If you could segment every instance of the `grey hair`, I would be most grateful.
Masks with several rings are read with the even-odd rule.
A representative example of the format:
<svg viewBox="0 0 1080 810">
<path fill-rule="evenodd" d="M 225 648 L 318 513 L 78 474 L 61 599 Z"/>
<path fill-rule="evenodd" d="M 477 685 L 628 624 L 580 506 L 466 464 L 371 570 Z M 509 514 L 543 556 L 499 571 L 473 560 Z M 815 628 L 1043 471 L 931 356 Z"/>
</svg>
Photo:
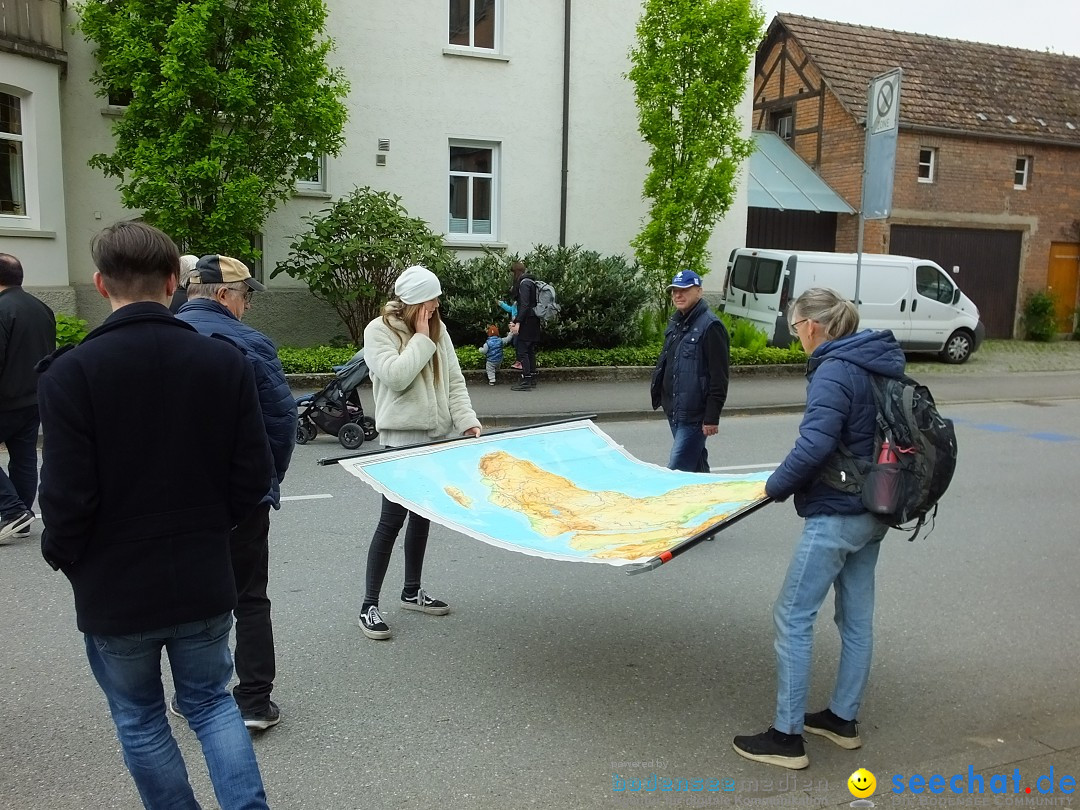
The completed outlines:
<svg viewBox="0 0 1080 810">
<path fill-rule="evenodd" d="M 207 283 L 190 283 L 198 278 L 198 274 L 194 272 L 188 277 L 188 285 L 187 287 L 189 299 L 201 298 L 216 299 L 218 290 L 223 289 L 229 289 L 239 291 L 245 291 L 249 288 L 242 282 L 216 283 L 215 282 Z"/>
<path fill-rule="evenodd" d="M 845 337 L 855 333 L 859 327 L 859 314 L 854 304 L 833 289 L 817 287 L 806 290 L 789 307 L 789 322 L 803 318 L 817 322 L 823 327 L 829 340 Z"/>
</svg>

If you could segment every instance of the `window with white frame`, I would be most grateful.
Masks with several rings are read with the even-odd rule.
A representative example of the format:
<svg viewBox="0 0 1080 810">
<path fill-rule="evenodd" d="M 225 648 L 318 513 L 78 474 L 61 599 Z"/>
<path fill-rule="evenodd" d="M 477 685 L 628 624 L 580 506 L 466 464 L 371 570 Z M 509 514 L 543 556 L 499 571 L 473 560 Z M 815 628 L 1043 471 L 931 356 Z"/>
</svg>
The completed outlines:
<svg viewBox="0 0 1080 810">
<path fill-rule="evenodd" d="M 18 96 L 0 91 L 0 215 L 27 216 L 25 180 L 22 99 Z"/>
<path fill-rule="evenodd" d="M 932 183 L 935 181 L 936 169 L 936 160 L 937 148 L 920 148 L 919 156 L 918 177 L 918 182 L 923 183 Z"/>
<path fill-rule="evenodd" d="M 449 0 L 449 42 L 451 46 L 492 50 L 497 50 L 499 45 L 498 28 L 501 0 Z"/>
<path fill-rule="evenodd" d="M 1016 158 L 1014 172 L 1014 189 L 1022 190 L 1028 188 L 1030 180 L 1031 158 L 1027 156 L 1021 156 Z"/>
<path fill-rule="evenodd" d="M 323 192 L 327 191 L 326 174 L 326 155 L 320 155 L 316 157 L 309 154 L 302 158 L 299 164 L 295 187 L 298 192 Z"/>
<path fill-rule="evenodd" d="M 452 141 L 449 146 L 449 215 L 448 232 L 453 235 L 489 240 L 496 235 L 495 221 L 496 211 L 498 146 L 494 144 L 459 141 Z"/>
<path fill-rule="evenodd" d="M 781 139 L 790 143 L 794 134 L 794 118 L 792 109 L 788 108 L 783 110 L 771 113 L 771 127 Z"/>
</svg>

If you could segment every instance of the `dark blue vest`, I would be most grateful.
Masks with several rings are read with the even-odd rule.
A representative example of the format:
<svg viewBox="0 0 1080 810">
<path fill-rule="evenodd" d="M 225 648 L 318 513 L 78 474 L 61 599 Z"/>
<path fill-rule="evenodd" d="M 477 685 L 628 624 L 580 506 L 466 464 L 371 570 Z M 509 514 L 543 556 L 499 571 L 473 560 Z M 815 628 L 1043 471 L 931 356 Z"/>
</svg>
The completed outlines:
<svg viewBox="0 0 1080 810">
<path fill-rule="evenodd" d="M 671 395 L 670 405 L 665 402 L 665 412 L 677 421 L 695 422 L 703 420 L 708 389 L 708 371 L 703 346 L 705 331 L 719 320 L 710 308 L 704 297 L 685 317 L 680 317 L 678 313 L 672 318 L 665 334 L 663 369 L 664 379 L 662 385 Z"/>
</svg>

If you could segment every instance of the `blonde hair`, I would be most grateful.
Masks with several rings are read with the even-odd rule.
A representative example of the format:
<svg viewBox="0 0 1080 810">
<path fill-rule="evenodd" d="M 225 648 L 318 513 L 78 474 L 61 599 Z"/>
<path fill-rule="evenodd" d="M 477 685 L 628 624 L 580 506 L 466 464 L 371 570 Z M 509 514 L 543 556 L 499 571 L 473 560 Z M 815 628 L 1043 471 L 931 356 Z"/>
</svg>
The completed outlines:
<svg viewBox="0 0 1080 810">
<path fill-rule="evenodd" d="M 828 340 L 838 339 L 855 333 L 859 326 L 859 314 L 855 305 L 834 290 L 826 288 L 811 288 L 802 293 L 789 307 L 789 323 L 804 318 L 820 324 L 824 329 Z"/>
<path fill-rule="evenodd" d="M 383 309 L 382 320 L 389 328 L 393 329 L 390 318 L 395 317 L 403 322 L 411 335 L 416 332 L 416 321 L 424 306 L 425 302 L 414 304 L 406 304 L 395 296 L 388 301 Z M 437 307 L 428 322 L 429 336 L 432 341 L 438 345 L 440 341 L 442 330 L 442 321 Z M 432 357 L 430 363 L 433 369 L 434 379 L 438 381 L 440 369 L 437 351 Z"/>
</svg>

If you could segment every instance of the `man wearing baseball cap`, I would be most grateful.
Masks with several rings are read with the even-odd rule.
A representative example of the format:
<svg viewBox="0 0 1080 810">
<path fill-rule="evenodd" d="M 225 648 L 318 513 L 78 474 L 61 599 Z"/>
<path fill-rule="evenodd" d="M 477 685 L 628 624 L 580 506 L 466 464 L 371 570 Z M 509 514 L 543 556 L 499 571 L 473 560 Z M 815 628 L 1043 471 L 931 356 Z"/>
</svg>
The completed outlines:
<svg viewBox="0 0 1080 810">
<path fill-rule="evenodd" d="M 669 469 L 691 472 L 709 472 L 706 438 L 717 433 L 720 414 L 725 403 L 728 389 L 729 337 L 723 324 L 703 297 L 702 280 L 696 272 L 687 269 L 677 273 L 668 288 L 676 310 L 667 327 L 664 344 L 652 376 L 651 391 L 653 410 L 662 406 L 673 436 L 673 444 L 668 465 Z"/>
<path fill-rule="evenodd" d="M 253 277 L 244 263 L 228 256 L 206 255 L 198 260 L 188 282 L 188 300 L 176 315 L 204 335 L 225 337 L 242 350 L 254 369 L 262 417 L 274 462 L 274 474 L 270 489 L 257 509 L 232 530 L 231 551 L 237 593 L 235 666 L 239 683 L 232 692 L 248 729 L 265 730 L 280 722 L 281 710 L 271 698 L 276 669 L 270 600 L 267 595 L 269 515 L 271 508 L 280 509 L 280 484 L 288 468 L 296 440 L 297 409 L 274 344 L 266 335 L 241 321 L 254 293 L 267 288 Z"/>
</svg>

